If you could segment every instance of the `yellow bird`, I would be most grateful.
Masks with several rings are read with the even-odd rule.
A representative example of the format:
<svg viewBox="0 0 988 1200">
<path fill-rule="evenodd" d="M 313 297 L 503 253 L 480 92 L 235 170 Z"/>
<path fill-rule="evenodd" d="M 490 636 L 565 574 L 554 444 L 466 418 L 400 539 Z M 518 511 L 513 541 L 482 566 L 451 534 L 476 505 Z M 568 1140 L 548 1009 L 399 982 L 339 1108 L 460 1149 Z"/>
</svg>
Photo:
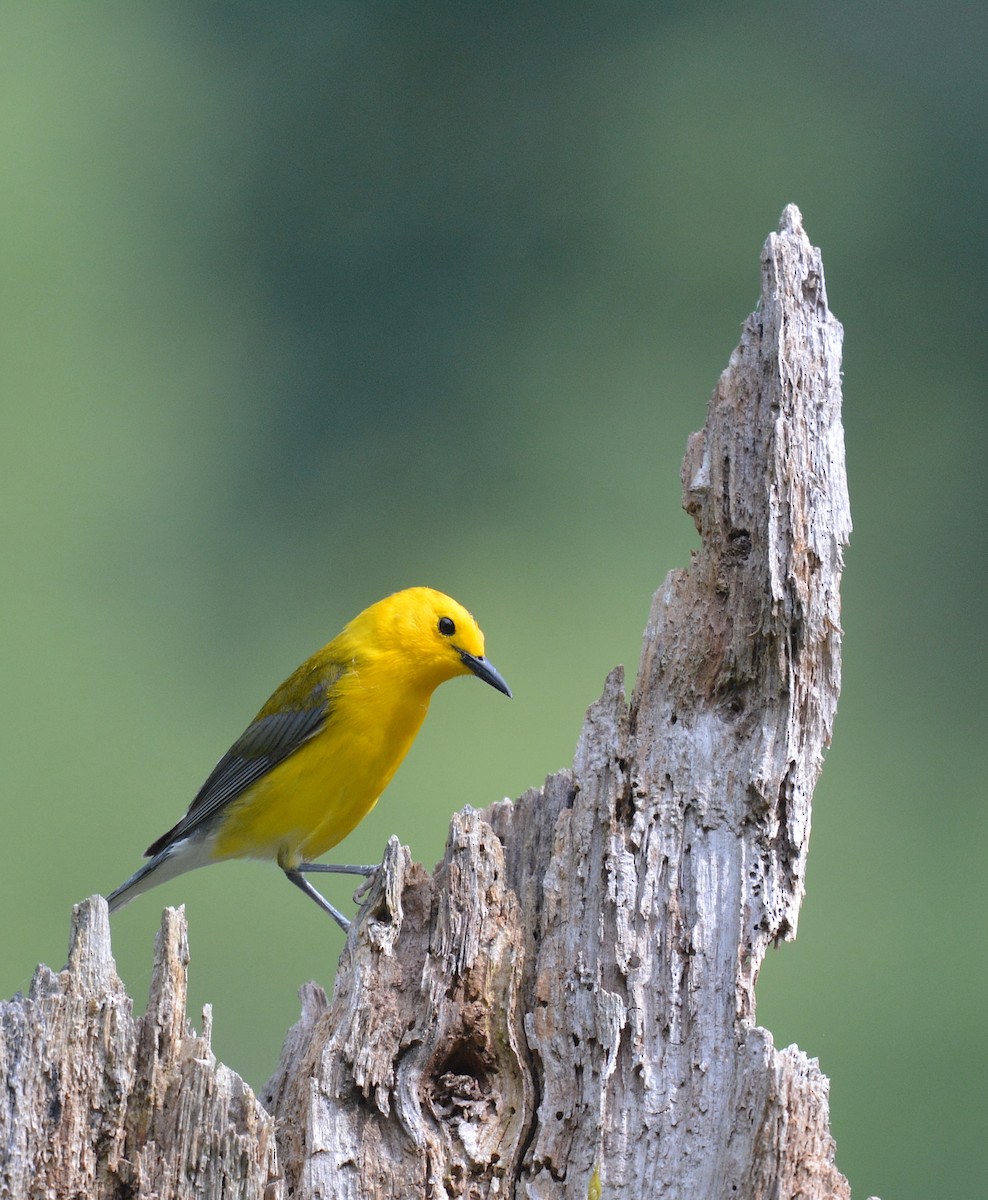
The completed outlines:
<svg viewBox="0 0 988 1200">
<path fill-rule="evenodd" d="M 401 591 L 365 609 L 332 641 L 302 664 L 274 693 L 208 777 L 183 818 L 148 848 L 149 861 L 107 897 L 111 913 L 152 887 L 189 870 L 230 858 L 274 859 L 294 885 L 298 886 L 347 930 L 350 922 L 304 878 L 306 872 L 331 871 L 369 875 L 375 867 L 337 866 L 312 862 L 346 837 L 372 809 L 408 751 L 423 722 L 434 690 L 449 678 L 472 673 L 510 697 L 508 684 L 486 658 L 484 636 L 473 617 L 456 601 L 434 589 L 419 587 Z"/>
</svg>

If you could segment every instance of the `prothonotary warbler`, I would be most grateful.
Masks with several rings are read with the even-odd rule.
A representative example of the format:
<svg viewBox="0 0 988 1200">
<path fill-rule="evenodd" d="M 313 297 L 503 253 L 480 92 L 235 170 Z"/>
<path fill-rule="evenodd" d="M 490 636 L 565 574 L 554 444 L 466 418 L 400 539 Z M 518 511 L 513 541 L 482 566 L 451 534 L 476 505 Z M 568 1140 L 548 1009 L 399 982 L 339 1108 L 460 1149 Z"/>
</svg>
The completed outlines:
<svg viewBox="0 0 988 1200">
<path fill-rule="evenodd" d="M 361 612 L 334 640 L 310 657 L 278 688 L 208 777 L 183 818 L 148 848 L 149 861 L 107 897 L 111 913 L 150 888 L 194 868 L 232 858 L 274 859 L 290 881 L 312 898 L 346 930 L 350 923 L 304 878 L 306 872 L 321 871 L 368 874 L 376 868 L 339 866 L 312 862 L 346 837 L 373 807 L 409 749 L 425 717 L 432 694 L 440 684 L 459 675 L 474 674 L 510 698 L 509 685 L 486 659 L 484 636 L 473 617 L 455 600 L 431 588 L 417 587 L 397 592 Z"/>
</svg>

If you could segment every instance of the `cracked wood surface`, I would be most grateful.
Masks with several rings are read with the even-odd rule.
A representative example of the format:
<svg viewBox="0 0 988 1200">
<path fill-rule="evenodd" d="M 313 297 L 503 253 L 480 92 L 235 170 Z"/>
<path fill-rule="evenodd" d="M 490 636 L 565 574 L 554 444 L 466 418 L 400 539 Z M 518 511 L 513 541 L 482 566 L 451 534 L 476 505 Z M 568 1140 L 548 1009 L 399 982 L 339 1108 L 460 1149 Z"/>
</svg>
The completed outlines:
<svg viewBox="0 0 988 1200">
<path fill-rule="evenodd" d="M 173 1197 L 222 1197 L 232 1200 L 281 1200 L 274 1121 L 235 1072 L 217 1062 L 209 1046 L 209 1011 L 204 1012 L 204 1032 L 197 1036 L 186 1020 L 188 945 L 182 912 L 166 908 L 156 943 L 147 1013 L 136 1019 L 111 957 L 107 907 L 100 896 L 75 907 L 68 965 L 58 975 L 42 965 L 36 971 L 28 994 L 0 1005 L 0 1076 L 5 1082 L 0 1112 L 0 1196 L 14 1200 L 110 1200 L 169 1200 Z"/>
</svg>

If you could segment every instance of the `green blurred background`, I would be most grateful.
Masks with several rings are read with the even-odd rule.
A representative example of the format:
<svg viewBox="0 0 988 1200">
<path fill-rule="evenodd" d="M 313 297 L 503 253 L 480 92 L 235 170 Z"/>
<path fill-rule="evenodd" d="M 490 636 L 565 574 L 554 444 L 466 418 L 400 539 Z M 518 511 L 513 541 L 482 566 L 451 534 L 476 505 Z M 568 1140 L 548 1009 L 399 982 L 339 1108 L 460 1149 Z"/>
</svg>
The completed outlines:
<svg viewBox="0 0 988 1200">
<path fill-rule="evenodd" d="M 759 988 L 759 1018 L 783 1045 L 795 1040 L 829 1075 L 838 1160 L 859 1198 L 984 1194 L 985 950 L 985 360 L 986 23 L 983 5 L 842 3 L 266 4 L 192 1 L 165 6 L 51 3 L 0 7 L 0 367 L 2 382 L 3 921 L 0 996 L 27 988 L 35 963 L 63 964 L 71 903 L 116 885 L 139 864 L 143 847 L 179 817 L 208 770 L 281 678 L 368 601 L 421 581 L 449 590 L 476 612 L 515 701 L 463 680 L 440 690 L 422 736 L 384 801 L 347 844 L 349 861 L 374 860 L 393 831 L 428 865 L 439 857 L 449 812 L 520 792 L 570 761 L 584 711 L 617 661 L 633 672 L 651 594 L 670 568 L 686 564 L 695 533 L 680 507 L 679 460 L 759 290 L 759 249 L 787 201 L 799 203 L 811 241 L 823 248 L 831 306 L 845 325 L 845 416 L 855 532 L 845 579 L 845 692 L 818 797 L 799 941 L 769 956 Z M 185 877 L 134 904 L 113 921 L 118 968 L 142 1006 L 161 905 L 185 902 L 190 921 L 192 1010 L 214 1003 L 216 1052 L 258 1086 L 272 1069 L 305 979 L 331 983 L 341 935 L 268 866 L 234 863 Z"/>
</svg>

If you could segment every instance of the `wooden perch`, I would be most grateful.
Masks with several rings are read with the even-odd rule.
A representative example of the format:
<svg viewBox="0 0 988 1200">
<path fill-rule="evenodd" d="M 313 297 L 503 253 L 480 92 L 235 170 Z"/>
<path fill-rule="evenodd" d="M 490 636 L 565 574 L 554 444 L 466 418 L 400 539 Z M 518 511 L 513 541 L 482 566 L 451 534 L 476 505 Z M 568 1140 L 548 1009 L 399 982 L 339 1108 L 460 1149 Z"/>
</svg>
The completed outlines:
<svg viewBox="0 0 988 1200">
<path fill-rule="evenodd" d="M 704 430 L 691 438 L 683 465 L 684 503 L 702 538 L 689 570 L 672 571 L 655 596 L 630 705 L 617 668 L 587 715 L 573 766 L 515 801 L 453 816 L 445 855 L 431 878 L 394 839 L 342 955 L 331 1002 L 315 983 L 302 988 L 302 1019 L 288 1032 L 280 1065 L 259 1100 L 209 1050 L 208 1027 L 197 1037 L 185 1018 L 185 926 L 180 912 L 165 913 L 147 1015 L 135 1021 L 114 970 L 104 903 L 96 897 L 76 909 L 69 965 L 59 976 L 39 967 L 29 996 L 3 1005 L 0 1063 L 5 1076 L 0 1192 L 14 1196 L 411 1198 L 415 1197 L 800 1198 L 849 1197 L 828 1129 L 827 1080 L 797 1048 L 777 1049 L 755 1022 L 754 984 L 768 945 L 794 936 L 803 891 L 812 793 L 830 735 L 840 682 L 839 577 L 850 528 L 840 416 L 840 326 L 827 309 L 821 261 L 791 205 L 763 250 L 762 297 L 711 400 Z"/>
</svg>

